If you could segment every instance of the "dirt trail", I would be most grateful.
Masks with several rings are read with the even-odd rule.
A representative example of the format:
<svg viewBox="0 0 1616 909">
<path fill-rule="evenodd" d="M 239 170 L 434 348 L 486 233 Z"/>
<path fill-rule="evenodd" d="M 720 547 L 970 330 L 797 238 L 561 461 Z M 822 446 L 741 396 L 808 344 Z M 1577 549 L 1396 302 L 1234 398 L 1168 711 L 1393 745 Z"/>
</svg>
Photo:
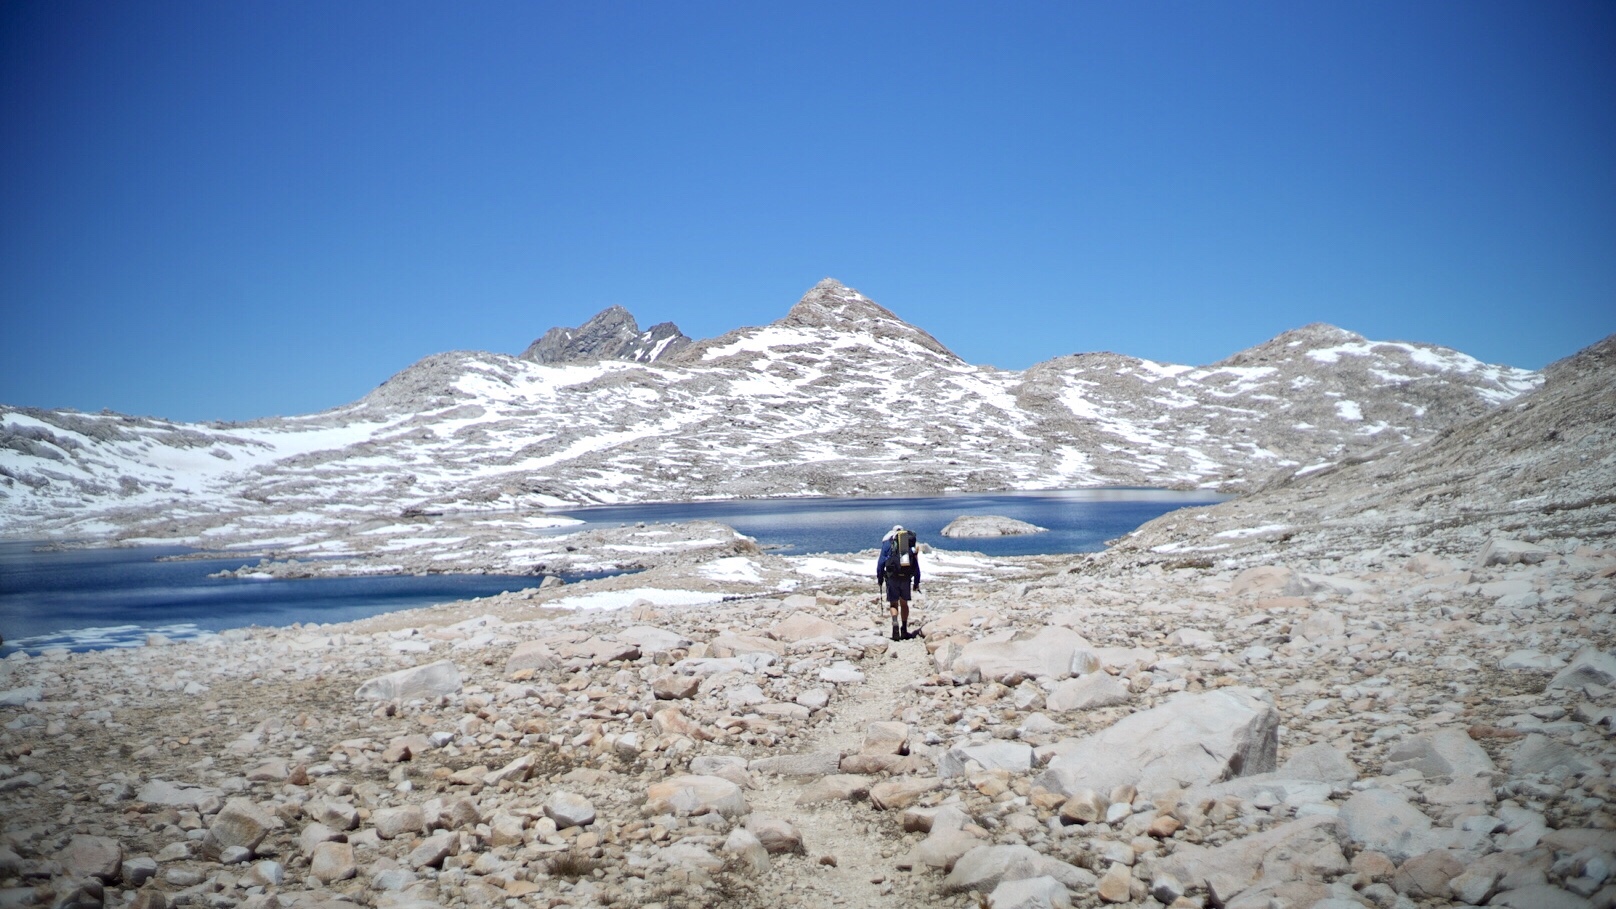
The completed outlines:
<svg viewBox="0 0 1616 909">
<path fill-rule="evenodd" d="M 831 905 L 860 909 L 916 905 L 917 895 L 935 893 L 936 879 L 895 870 L 896 856 L 884 854 L 893 850 L 897 817 L 876 810 L 866 802 L 832 802 L 804 807 L 795 803 L 809 781 L 770 777 L 761 789 L 747 793 L 753 811 L 789 820 L 801 834 L 808 856 L 776 861 L 774 872 L 794 879 L 801 905 Z M 905 703 L 899 694 L 915 679 L 929 674 L 930 666 L 923 639 L 892 642 L 880 660 L 863 665 L 865 680 L 855 686 L 842 686 L 832 706 L 833 719 L 819 726 L 804 752 L 837 751 L 850 754 L 859 750 L 869 723 L 895 719 L 894 706 Z M 834 856 L 834 867 L 817 863 L 823 856 Z"/>
</svg>

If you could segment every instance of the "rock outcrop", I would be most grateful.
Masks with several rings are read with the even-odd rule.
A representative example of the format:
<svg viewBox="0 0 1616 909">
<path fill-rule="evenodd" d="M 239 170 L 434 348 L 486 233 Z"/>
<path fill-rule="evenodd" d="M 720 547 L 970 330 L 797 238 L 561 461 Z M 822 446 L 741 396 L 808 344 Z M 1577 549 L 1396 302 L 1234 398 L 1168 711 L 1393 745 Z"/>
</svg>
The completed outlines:
<svg viewBox="0 0 1616 909">
<path fill-rule="evenodd" d="M 660 323 L 642 332 L 633 316 L 622 306 L 610 306 L 577 328 L 551 328 L 520 355 L 520 359 L 543 364 L 593 363 L 605 360 L 620 360 L 639 363 L 652 363 L 676 354 L 694 342 L 670 322 Z"/>
</svg>

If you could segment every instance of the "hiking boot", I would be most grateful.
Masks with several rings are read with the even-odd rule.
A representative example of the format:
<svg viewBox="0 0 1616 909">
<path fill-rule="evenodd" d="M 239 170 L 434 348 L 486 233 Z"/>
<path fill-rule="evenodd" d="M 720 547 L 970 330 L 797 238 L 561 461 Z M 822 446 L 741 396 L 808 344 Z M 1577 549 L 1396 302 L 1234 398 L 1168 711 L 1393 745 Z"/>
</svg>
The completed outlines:
<svg viewBox="0 0 1616 909">
<path fill-rule="evenodd" d="M 897 625 L 892 626 L 892 640 L 896 641 L 901 640 L 900 635 L 900 631 Z"/>
</svg>

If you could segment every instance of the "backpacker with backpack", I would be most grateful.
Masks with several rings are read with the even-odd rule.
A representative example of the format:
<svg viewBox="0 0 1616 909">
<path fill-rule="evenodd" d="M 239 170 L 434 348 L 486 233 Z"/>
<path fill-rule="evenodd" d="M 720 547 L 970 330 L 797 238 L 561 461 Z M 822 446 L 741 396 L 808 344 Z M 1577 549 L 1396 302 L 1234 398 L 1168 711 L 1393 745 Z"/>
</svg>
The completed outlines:
<svg viewBox="0 0 1616 909">
<path fill-rule="evenodd" d="M 885 571 L 887 577 L 902 577 L 912 574 L 915 560 L 916 536 L 908 530 L 895 531 L 892 543 L 891 554 L 886 562 Z"/>
</svg>

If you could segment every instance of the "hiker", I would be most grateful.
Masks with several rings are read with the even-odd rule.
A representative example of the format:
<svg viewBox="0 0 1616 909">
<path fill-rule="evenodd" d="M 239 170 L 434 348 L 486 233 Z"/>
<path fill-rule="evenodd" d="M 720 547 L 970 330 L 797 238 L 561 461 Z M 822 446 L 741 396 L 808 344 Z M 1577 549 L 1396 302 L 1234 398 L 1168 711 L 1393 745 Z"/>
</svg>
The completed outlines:
<svg viewBox="0 0 1616 909">
<path fill-rule="evenodd" d="M 921 579 L 916 535 L 900 525 L 896 525 L 883 539 L 882 547 L 876 570 L 878 586 L 884 584 L 892 623 L 892 639 L 896 641 L 916 637 L 908 629 L 911 586 L 918 593 Z"/>
</svg>

